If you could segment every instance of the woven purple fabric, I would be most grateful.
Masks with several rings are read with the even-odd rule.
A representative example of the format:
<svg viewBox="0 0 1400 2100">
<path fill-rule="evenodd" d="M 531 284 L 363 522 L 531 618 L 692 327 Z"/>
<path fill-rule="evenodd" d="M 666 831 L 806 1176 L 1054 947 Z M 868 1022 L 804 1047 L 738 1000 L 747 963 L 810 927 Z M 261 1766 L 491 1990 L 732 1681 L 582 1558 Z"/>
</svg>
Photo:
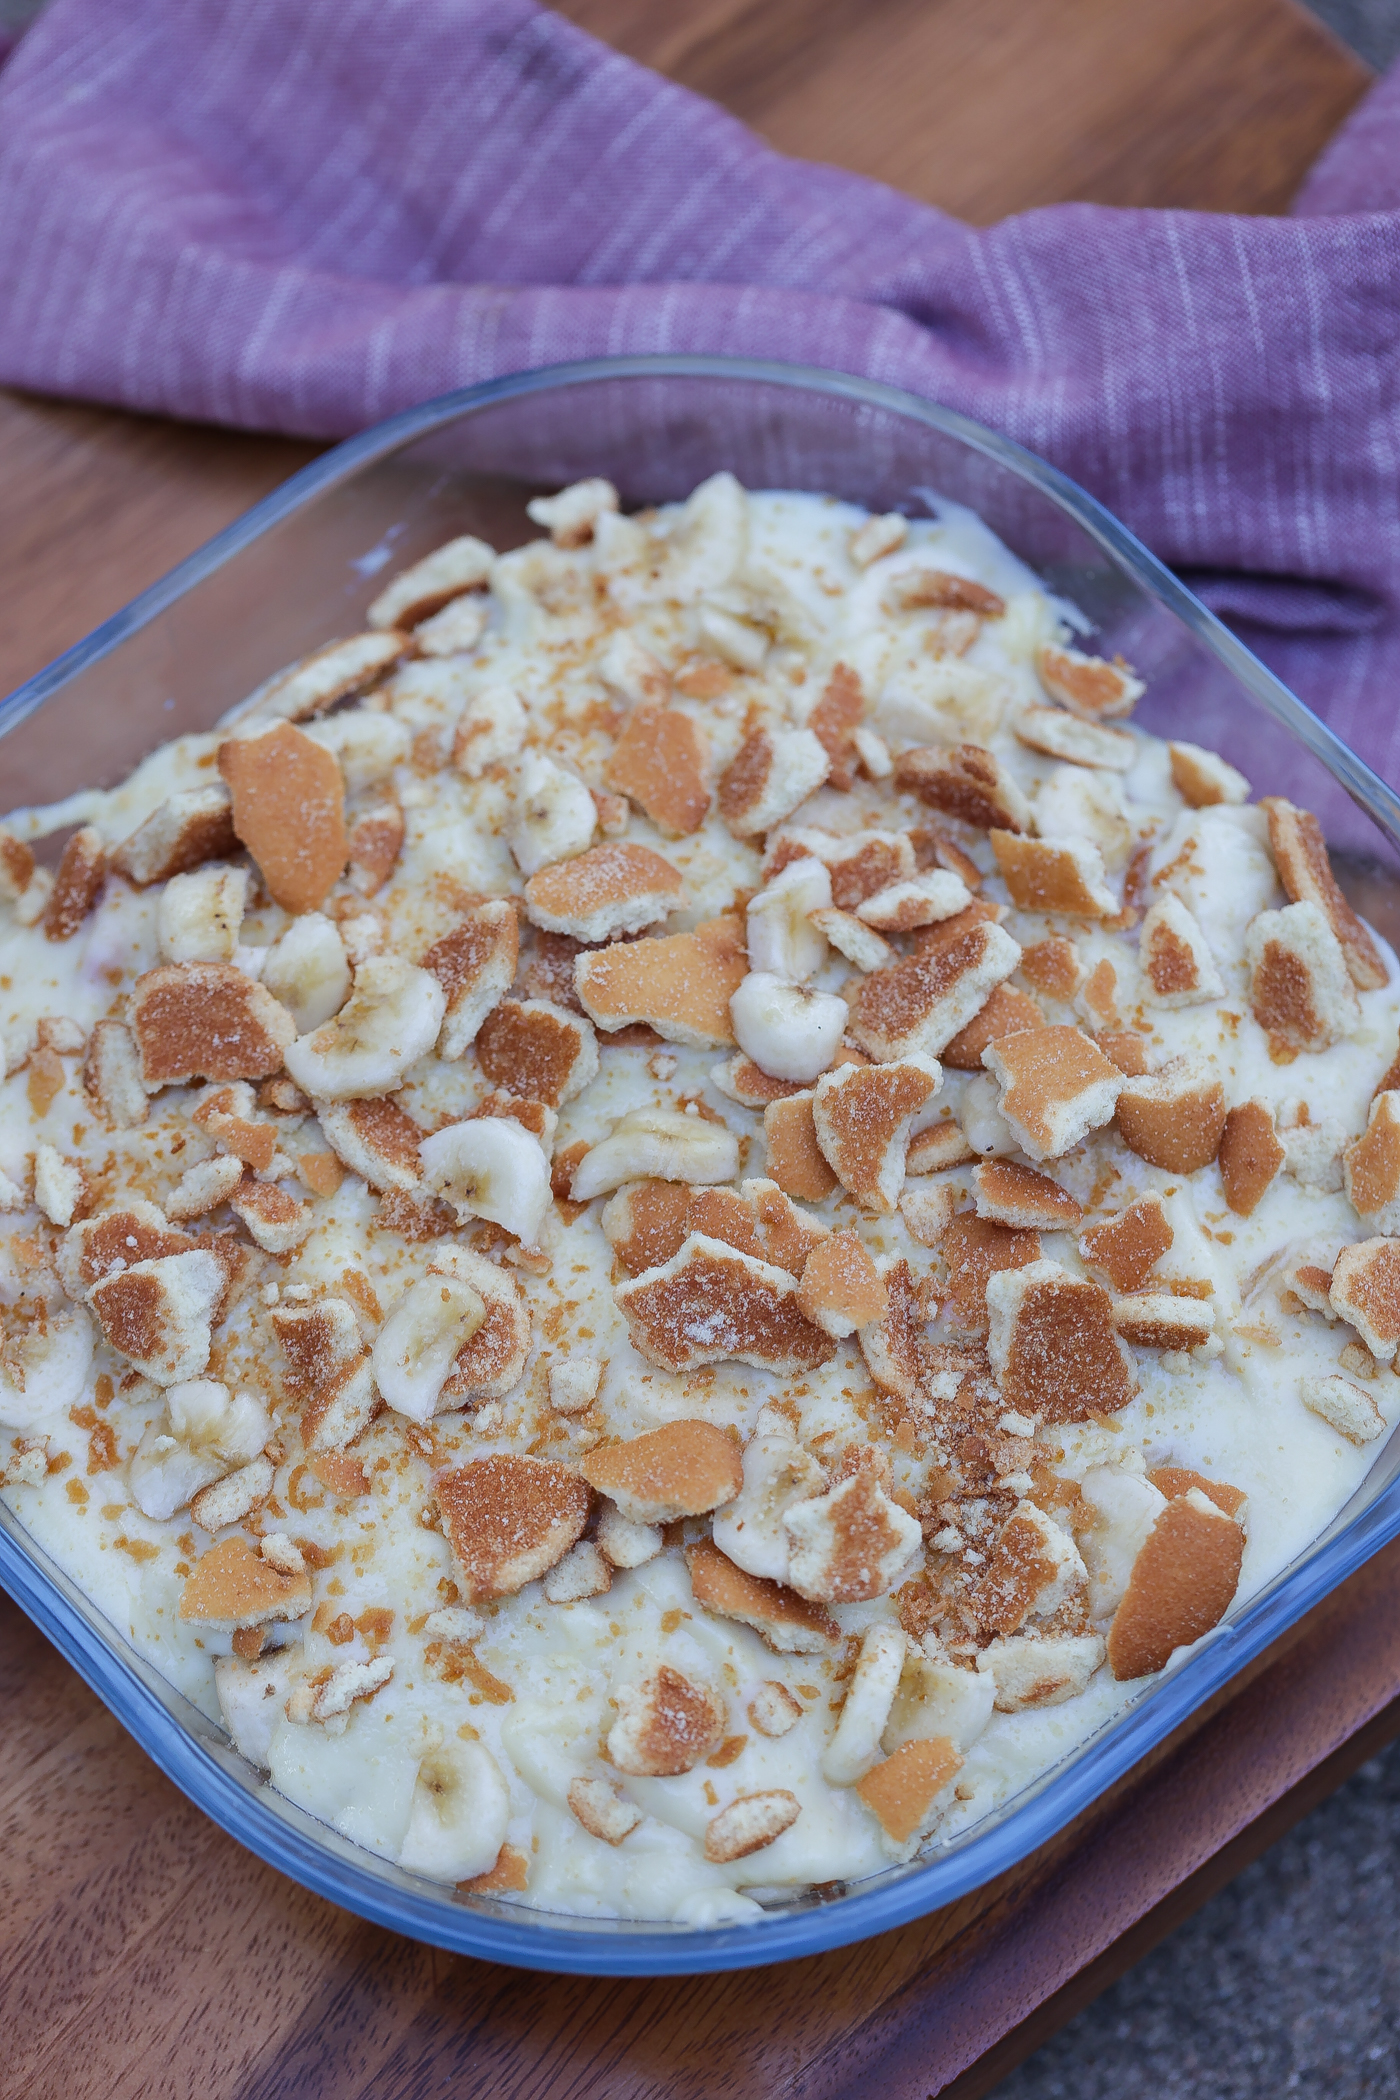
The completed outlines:
<svg viewBox="0 0 1400 2100">
<path fill-rule="evenodd" d="M 723 112 L 627 61 L 527 0 L 54 0 L 0 76 L 0 379 L 38 390 L 264 429 L 338 436 L 442 391 L 488 376 L 591 354 L 674 350 L 754 353 L 860 372 L 957 407 L 1053 460 L 1100 497 L 1203 593 L 1387 778 L 1400 778 L 1400 484 L 1400 79 L 1385 81 L 1323 159 L 1294 218 L 1265 219 L 1059 206 L 978 231 L 863 178 L 778 156 Z"/>
</svg>

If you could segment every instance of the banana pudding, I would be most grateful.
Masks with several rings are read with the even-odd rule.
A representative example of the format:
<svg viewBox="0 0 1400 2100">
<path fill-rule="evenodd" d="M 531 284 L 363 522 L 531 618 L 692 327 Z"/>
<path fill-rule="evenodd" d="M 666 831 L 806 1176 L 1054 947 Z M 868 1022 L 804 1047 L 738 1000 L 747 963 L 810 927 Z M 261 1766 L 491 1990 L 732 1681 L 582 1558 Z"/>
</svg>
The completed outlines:
<svg viewBox="0 0 1400 2100">
<path fill-rule="evenodd" d="M 1072 1753 L 1310 1545 L 1361 1483 L 1400 1412 L 1400 991 L 1394 957 L 1345 900 L 1316 820 L 1210 752 L 1133 726 L 1145 683 L 966 510 L 889 517 L 716 475 L 682 503 L 629 517 L 601 479 L 530 504 L 543 536 L 505 553 L 462 536 L 385 579 L 360 632 L 277 673 L 214 731 L 175 738 L 118 787 L 11 814 L 0 834 L 0 1495 L 24 1530 L 280 1793 L 366 1850 L 425 1880 L 547 1911 L 706 1925 L 741 1921 L 950 1845 Z"/>
</svg>

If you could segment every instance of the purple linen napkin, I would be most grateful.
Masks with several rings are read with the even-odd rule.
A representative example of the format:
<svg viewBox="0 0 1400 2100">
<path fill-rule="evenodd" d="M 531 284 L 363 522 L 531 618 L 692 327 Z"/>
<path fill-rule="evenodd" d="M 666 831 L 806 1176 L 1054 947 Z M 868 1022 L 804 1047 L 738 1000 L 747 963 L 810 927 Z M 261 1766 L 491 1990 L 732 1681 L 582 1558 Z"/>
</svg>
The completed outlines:
<svg viewBox="0 0 1400 2100">
<path fill-rule="evenodd" d="M 1057 206 L 979 231 L 863 178 L 777 155 L 722 111 L 622 58 L 528 0 L 69 0 L 54 0 L 0 76 L 0 379 L 28 388 L 251 427 L 334 437 L 436 394 L 492 375 L 592 354 L 678 350 L 759 354 L 864 373 L 958 408 L 1051 459 L 1104 500 L 1390 780 L 1400 777 L 1400 455 L 1400 76 L 1385 81 L 1322 158 L 1292 219 Z"/>
</svg>

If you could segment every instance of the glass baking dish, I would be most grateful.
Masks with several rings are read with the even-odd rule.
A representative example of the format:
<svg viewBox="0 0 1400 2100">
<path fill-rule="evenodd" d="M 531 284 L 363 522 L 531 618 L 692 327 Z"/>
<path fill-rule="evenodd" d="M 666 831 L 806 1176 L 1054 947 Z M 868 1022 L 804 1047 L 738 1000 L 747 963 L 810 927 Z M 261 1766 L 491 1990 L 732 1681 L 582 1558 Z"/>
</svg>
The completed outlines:
<svg viewBox="0 0 1400 2100">
<path fill-rule="evenodd" d="M 1096 653 L 1123 653 L 1149 681 L 1138 718 L 1147 728 L 1207 744 L 1242 765 L 1259 793 L 1283 793 L 1321 815 L 1351 899 L 1393 943 L 1400 937 L 1400 800 L 1102 507 L 1049 465 L 955 413 L 884 386 L 814 369 L 699 356 L 599 360 L 506 377 L 410 410 L 345 443 L 300 473 L 0 705 L 4 806 L 54 803 L 86 787 L 112 785 L 170 734 L 207 727 L 276 669 L 333 636 L 356 631 L 383 575 L 457 533 L 475 532 L 503 549 L 535 535 L 523 508 L 530 494 L 594 473 L 611 478 L 629 507 L 681 498 L 704 476 L 729 467 L 750 487 L 820 490 L 877 510 L 928 514 L 942 497 L 970 507 L 1091 624 Z M 862 1939 L 964 1897 L 1049 1841 L 1400 1530 L 1400 1436 L 1383 1447 L 1362 1486 L 1309 1549 L 1055 1768 L 932 1858 L 771 1907 L 763 1923 L 715 1928 L 564 1917 L 443 1889 L 359 1849 L 273 1791 L 212 1723 L 159 1676 L 0 1505 L 0 1581 L 176 1784 L 233 1837 L 310 1889 L 378 1923 L 456 1952 L 540 1969 L 607 1974 L 681 1973 L 778 1962 Z"/>
</svg>

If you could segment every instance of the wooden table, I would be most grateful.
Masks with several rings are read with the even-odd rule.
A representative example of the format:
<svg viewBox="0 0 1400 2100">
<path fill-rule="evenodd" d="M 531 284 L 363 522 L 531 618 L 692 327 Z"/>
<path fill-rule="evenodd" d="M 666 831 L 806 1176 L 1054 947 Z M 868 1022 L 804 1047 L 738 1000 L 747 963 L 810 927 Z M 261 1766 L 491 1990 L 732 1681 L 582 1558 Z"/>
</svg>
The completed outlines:
<svg viewBox="0 0 1400 2100">
<path fill-rule="evenodd" d="M 1400 1728 L 1400 1547 L 1378 1557 L 1209 1716 L 1057 1844 L 993 1890 L 867 1945 L 775 1971 L 656 1984 L 544 1978 L 447 1957 L 386 1934 L 303 1893 L 224 1838 L 165 1781 L 16 1609 L 0 1598 L 0 2090 L 17 2094 L 218 2100 L 494 2092 L 503 2100 L 717 2100 L 717 2096 L 986 2094 L 1000 2076 Z M 1058 199 L 1269 212 L 1283 208 L 1315 154 L 1364 91 L 1369 75 L 1286 0 L 791 0 L 570 0 L 560 11 L 620 48 L 724 103 L 784 150 L 847 165 L 978 221 Z M 314 447 L 0 396 L 0 561 L 10 618 L 0 635 L 0 692 L 19 682 L 312 456 Z"/>
</svg>

